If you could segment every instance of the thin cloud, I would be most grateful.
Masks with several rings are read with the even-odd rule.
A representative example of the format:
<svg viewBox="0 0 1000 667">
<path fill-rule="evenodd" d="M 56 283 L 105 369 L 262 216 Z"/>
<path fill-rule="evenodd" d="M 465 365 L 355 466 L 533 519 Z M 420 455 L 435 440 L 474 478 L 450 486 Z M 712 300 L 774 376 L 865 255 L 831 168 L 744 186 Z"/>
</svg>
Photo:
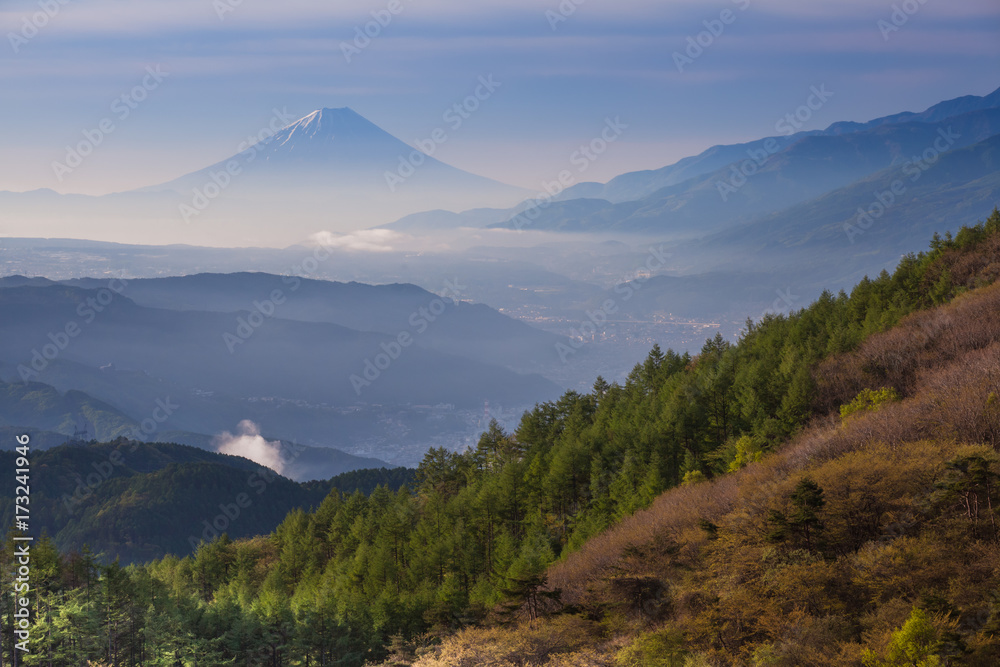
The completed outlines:
<svg viewBox="0 0 1000 667">
<path fill-rule="evenodd" d="M 310 242 L 316 245 L 342 250 L 365 252 L 391 252 L 402 246 L 405 236 L 389 229 L 366 229 L 344 234 L 339 234 L 328 231 L 317 232 L 310 237 Z"/>
</svg>

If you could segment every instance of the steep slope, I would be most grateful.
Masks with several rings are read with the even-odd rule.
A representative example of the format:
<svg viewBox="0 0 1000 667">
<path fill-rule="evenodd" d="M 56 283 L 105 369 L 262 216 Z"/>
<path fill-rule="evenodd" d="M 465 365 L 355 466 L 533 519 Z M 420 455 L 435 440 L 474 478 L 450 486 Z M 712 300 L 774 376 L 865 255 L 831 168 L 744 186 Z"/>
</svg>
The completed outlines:
<svg viewBox="0 0 1000 667">
<path fill-rule="evenodd" d="M 511 435 L 492 423 L 475 448 L 461 455 L 439 448 L 428 452 L 409 491 L 376 490 L 369 498 L 331 493 L 314 512 L 292 511 L 268 539 L 214 541 L 184 560 L 166 559 L 130 572 L 102 569 L 104 581 L 120 583 L 121 593 L 99 593 L 95 610 L 147 609 L 121 642 L 145 647 L 142 630 L 175 623 L 162 637 L 205 663 L 243 662 L 264 651 L 275 661 L 362 665 L 386 656 L 393 665 L 584 665 L 903 664 L 896 656 L 927 665 L 960 658 L 970 665 L 995 665 L 999 648 L 991 593 L 998 584 L 999 540 L 994 498 L 1000 486 L 1000 317 L 1000 212 L 985 223 L 932 243 L 932 251 L 902 260 L 894 273 L 860 282 L 850 295 L 824 295 L 805 310 L 752 322 L 736 345 L 716 336 L 694 357 L 654 348 L 621 385 L 597 380 L 591 393 L 568 392 L 560 400 L 535 406 Z M 86 591 L 79 577 L 46 595 L 55 618 L 66 619 Z M 70 570 L 78 556 L 56 559 Z"/>
<path fill-rule="evenodd" d="M 870 663 L 899 649 L 906 636 L 900 630 L 921 620 L 926 639 L 913 655 L 975 665 L 994 664 L 1000 653 L 995 635 L 996 609 L 988 591 L 997 585 L 995 515 L 984 507 L 979 517 L 966 513 L 960 498 L 971 490 L 985 506 L 1000 468 L 996 450 L 1000 442 L 1000 332 L 995 325 L 1000 307 L 1000 289 L 995 285 L 963 297 L 951 306 L 913 316 L 896 329 L 869 339 L 856 354 L 831 359 L 816 371 L 822 386 L 832 371 L 854 375 L 855 383 L 835 382 L 838 399 L 849 402 L 855 391 L 891 386 L 906 398 L 849 418 L 821 420 L 778 453 L 734 475 L 665 493 L 654 505 L 592 541 L 551 570 L 549 582 L 563 591 L 563 602 L 585 608 L 602 608 L 627 619 L 628 630 L 613 644 L 587 641 L 599 664 L 650 664 L 644 660 L 693 657 L 718 665 L 768 660 L 768 664 L 857 664 L 871 650 Z M 878 368 L 887 359 L 912 359 L 910 375 L 883 376 Z M 803 511 L 806 489 L 819 487 L 814 519 L 789 520 Z M 813 521 L 812 543 L 802 521 Z M 488 640 L 479 650 L 489 652 L 496 646 Z M 983 461 L 987 472 L 972 472 Z"/>
<path fill-rule="evenodd" d="M 428 666 L 518 663 L 524 665 L 861 665 L 946 664 L 993 665 L 1000 657 L 996 600 L 1000 535 L 996 513 L 1000 471 L 1000 216 L 992 217 L 987 235 L 967 228 L 926 256 L 905 260 L 892 280 L 901 291 L 889 299 L 899 304 L 901 293 L 924 294 L 925 303 L 954 301 L 909 315 L 893 329 L 867 337 L 855 350 L 832 354 L 812 368 L 814 420 L 771 456 L 739 448 L 729 473 L 710 480 L 698 475 L 597 536 L 547 570 L 547 583 L 556 598 L 535 587 L 519 600 L 519 623 L 461 630 L 439 647 L 418 640 L 398 646 L 390 663 Z M 866 279 L 850 297 L 885 298 Z M 797 317 L 837 308 L 835 301 L 822 300 Z M 806 328 L 821 339 L 819 321 Z M 774 379 L 765 375 L 758 380 L 762 390 Z M 765 320 L 751 338 L 772 326 Z M 923 266 L 919 281 L 909 270 Z"/>
</svg>

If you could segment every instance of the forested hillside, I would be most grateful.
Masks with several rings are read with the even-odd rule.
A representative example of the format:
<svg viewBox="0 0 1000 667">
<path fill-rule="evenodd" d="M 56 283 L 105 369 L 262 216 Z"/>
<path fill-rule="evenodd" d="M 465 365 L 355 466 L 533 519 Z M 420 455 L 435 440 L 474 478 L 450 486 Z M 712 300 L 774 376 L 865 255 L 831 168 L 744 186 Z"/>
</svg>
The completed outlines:
<svg viewBox="0 0 1000 667">
<path fill-rule="evenodd" d="M 234 537 L 249 537 L 271 532 L 293 508 L 307 509 L 318 506 L 333 487 L 349 493 L 370 492 L 380 483 L 396 489 L 413 479 L 412 469 L 366 469 L 343 474 L 324 481 L 297 483 L 247 459 L 177 444 L 141 442 L 120 438 L 108 443 L 73 442 L 33 453 L 31 464 L 36 474 L 31 481 L 31 525 L 35 535 L 47 535 L 61 552 L 79 551 L 86 545 L 100 562 L 144 562 L 171 554 L 182 556 L 193 552 L 202 536 L 211 537 L 224 530 Z M 0 522 L 9 527 L 15 520 L 15 477 L 4 476 L 0 478 Z M 0 464 L 15 470 L 16 451 L 0 451 Z M 247 497 L 241 505 L 234 504 L 241 493 Z"/>
<path fill-rule="evenodd" d="M 24 664 L 83 664 L 85 658 L 115 664 L 356 665 L 389 658 L 397 664 L 446 665 L 727 665 L 996 663 L 992 592 L 1000 583 L 993 499 L 1000 476 L 995 450 L 1000 434 L 1000 286 L 1000 212 L 986 222 L 932 242 L 929 252 L 903 258 L 895 272 L 864 280 L 849 294 L 828 294 L 800 312 L 748 322 L 738 344 L 714 337 L 695 356 L 654 349 L 621 386 L 598 378 L 592 391 L 536 406 L 510 434 L 493 424 L 474 450 L 459 454 L 438 449 L 426 454 L 412 487 L 347 495 L 335 490 L 313 512 L 293 511 L 271 536 L 203 544 L 192 558 L 166 558 L 142 567 L 97 566 L 86 554 L 57 554 L 48 541 L 37 544 L 37 652 Z M 11 636 L 7 623 L 2 650 L 9 656 Z M 12 554 L 3 550 L 5 578 Z"/>
<path fill-rule="evenodd" d="M 95 438 L 104 441 L 128 435 L 138 430 L 138 423 L 110 405 L 95 399 L 83 392 L 72 390 L 61 393 L 52 386 L 36 382 L 24 382 L 10 383 L 0 381 L 0 425 L 23 428 L 29 426 L 50 432 L 71 434 L 82 426 L 91 431 Z M 6 449 L 13 449 L 12 445 L 6 443 Z"/>
</svg>

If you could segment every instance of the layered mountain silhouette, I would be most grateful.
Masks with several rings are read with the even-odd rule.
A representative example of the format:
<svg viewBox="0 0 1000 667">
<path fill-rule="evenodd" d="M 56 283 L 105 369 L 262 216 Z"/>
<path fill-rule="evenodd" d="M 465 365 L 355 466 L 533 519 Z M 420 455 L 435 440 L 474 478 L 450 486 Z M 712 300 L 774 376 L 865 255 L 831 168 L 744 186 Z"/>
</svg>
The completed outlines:
<svg viewBox="0 0 1000 667">
<path fill-rule="evenodd" d="M 825 129 L 764 138 L 744 143 L 714 146 L 698 155 L 685 158 L 676 163 L 659 169 L 629 172 L 616 177 L 604 184 L 589 182 L 573 185 L 560 195 L 559 199 L 590 198 L 604 199 L 614 203 L 642 199 L 665 187 L 677 184 L 692 178 L 714 172 L 733 163 L 747 159 L 749 153 L 764 149 L 769 140 L 774 140 L 783 148 L 809 136 L 833 136 L 869 130 L 880 126 L 907 123 L 936 123 L 951 117 L 982 110 L 1000 108 L 1000 87 L 986 96 L 969 95 L 938 103 L 921 112 L 904 112 L 882 117 L 863 123 L 844 121 L 834 123 Z"/>
<path fill-rule="evenodd" d="M 759 219 L 750 224 L 710 236 L 701 242 L 702 247 L 739 248 L 760 253 L 796 251 L 822 253 L 836 246 L 869 254 L 873 245 L 886 249 L 886 261 L 896 258 L 895 249 L 915 236 L 922 238 L 953 228 L 955 219 L 971 220 L 987 217 L 1000 200 L 1000 133 L 984 140 L 943 154 L 924 169 L 910 165 L 895 165 L 819 197 Z"/>
<path fill-rule="evenodd" d="M 508 210 L 479 209 L 456 213 L 441 211 L 410 215 L 383 227 L 403 232 L 432 231 L 462 227 L 492 227 L 526 230 L 628 234 L 700 236 L 744 224 L 862 180 L 879 171 L 920 159 L 926 153 L 935 154 L 968 146 L 1000 133 L 1000 89 L 986 96 L 966 96 L 937 104 L 920 113 L 904 112 L 866 122 L 839 122 L 820 130 L 764 138 L 740 144 L 718 146 L 660 169 L 625 173 L 604 184 L 583 183 L 570 187 L 551 200 L 528 200 Z"/>
<path fill-rule="evenodd" d="M 385 227 L 408 236 L 473 227 L 468 251 L 395 248 L 376 254 L 337 249 L 327 272 L 345 280 L 400 280 L 435 288 L 456 268 L 483 300 L 505 309 L 516 299 L 517 313 L 570 330 L 612 299 L 622 320 L 655 322 L 677 317 L 712 323 L 725 317 L 738 324 L 774 301 L 776 289 L 794 285 L 808 299 L 822 286 L 845 287 L 894 263 L 900 255 L 920 249 L 919 239 L 986 218 L 1000 200 L 996 137 L 1000 135 L 1000 90 L 984 96 L 966 96 L 937 104 L 924 111 L 900 113 L 865 122 L 839 122 L 819 130 L 714 148 L 661 169 L 625 174 L 604 184 L 583 183 L 542 204 L 526 199 L 510 207 L 438 208 L 411 212 Z M 10 201 L 62 201 L 67 207 L 57 224 L 70 236 L 92 235 L 73 215 L 122 201 L 135 208 L 135 217 L 109 217 L 125 239 L 142 225 L 169 240 L 227 239 L 230 246 L 272 242 L 276 236 L 304 237 L 302 230 L 335 227 L 343 210 L 319 201 L 346 191 L 376 205 L 386 197 L 385 178 L 413 150 L 348 109 L 322 109 L 280 130 L 275 136 L 216 165 L 153 188 L 101 198 L 60 197 L 48 192 L 0 195 L 0 212 Z M 558 339 L 516 323 L 485 307 L 459 303 L 423 334 L 395 395 L 384 387 L 365 396 L 374 404 L 422 397 L 421 401 L 469 404 L 532 391 L 503 392 L 514 381 L 495 372 L 545 373 Z M 299 280 L 299 292 L 273 318 L 272 332 L 286 329 L 298 353 L 325 335 L 350 359 L 363 361 L 407 327 L 407 318 L 434 294 L 409 285 L 370 286 Z M 254 299 L 284 285 L 285 275 L 200 275 L 135 282 L 128 298 L 143 316 L 155 313 L 171 326 L 201 318 L 249 316 Z M 311 249 L 305 244 L 278 251 L 170 247 L 157 251 L 156 270 L 146 268 L 149 247 L 103 246 L 95 256 L 138 275 L 196 274 L 222 261 L 233 270 L 260 266 L 279 274 L 287 258 L 297 261 Z M 628 256 L 599 267 L 601 253 L 554 259 L 575 244 L 602 241 L 609 234 L 644 252 L 650 238 L 674 258 L 658 277 L 635 284 L 637 296 L 626 301 L 609 278 L 627 281 L 637 274 Z M 128 364 L 112 374 L 96 374 L 95 361 L 67 357 L 52 365 L 52 385 L 64 390 L 92 382 L 120 405 L 133 393 L 152 397 L 154 389 Z M 177 204 L 233 161 L 241 168 L 230 186 L 188 222 L 178 222 Z M 496 390 L 491 397 L 457 380 L 446 393 L 411 379 L 443 368 L 443 378 L 468 360 L 481 364 Z M 490 247 L 490 227 L 555 232 L 571 243 L 544 238 L 530 249 Z M 484 182 L 427 157 L 397 191 L 422 178 L 458 183 L 471 192 Z M 68 241 L 45 243 L 46 266 L 73 276 L 52 263 L 64 251 L 96 275 L 107 267 Z M 873 223 L 858 227 L 859 211 L 875 207 L 898 180 L 903 188 Z M 16 257 L 26 240 L 18 240 L 4 257 L 8 272 L 20 271 Z M 230 428 L 239 411 L 222 401 L 213 406 Z M 278 337 L 255 336 L 241 350 L 278 344 Z M 172 222 L 150 225 L 150 210 L 171 210 Z M 98 289 L 101 281 L 79 281 L 64 286 Z M 363 194 L 373 178 L 383 190 L 377 195 Z M 186 430 L 199 431 L 207 407 Z M 211 218 L 232 205 L 232 219 Z M 190 377 L 169 380 L 188 387 Z M 164 381 L 178 370 L 164 367 Z M 206 369 L 220 360 L 204 357 Z"/>
<path fill-rule="evenodd" d="M 349 108 L 318 109 L 252 146 L 241 145 L 231 158 L 162 184 L 102 197 L 65 196 L 49 191 L 0 194 L 0 233 L 19 235 L 30 235 L 124 241 L 153 238 L 154 242 L 225 246 L 288 246 L 323 230 L 341 231 L 377 225 L 411 233 L 465 227 L 499 227 L 556 231 L 699 235 L 748 222 L 817 197 L 919 155 L 933 145 L 940 131 L 956 133 L 947 150 L 968 146 L 998 133 L 999 90 L 984 96 L 966 96 L 937 104 L 922 112 L 903 112 L 865 122 L 837 122 L 824 129 L 764 138 L 747 143 L 718 146 L 660 169 L 625 173 L 605 184 L 583 183 L 571 187 L 539 209 L 525 191 L 456 169 L 397 139 Z M 519 213 L 537 208 L 528 225 Z"/>
<path fill-rule="evenodd" d="M 0 289 L 1 334 L 4 340 L 0 362 L 37 370 L 30 362 L 51 342 L 48 333 L 64 331 L 67 322 L 76 322 L 87 335 L 79 334 L 58 358 L 94 367 L 135 370 L 173 385 L 241 398 L 270 397 L 316 402 L 318 397 L 332 405 L 365 403 L 481 405 L 484 400 L 511 402 L 547 398 L 559 391 L 555 385 L 537 375 L 523 375 L 479 361 L 441 352 L 423 344 L 423 333 L 435 327 L 448 328 L 447 322 L 435 322 L 432 302 L 445 303 L 430 294 L 423 310 L 391 334 L 357 330 L 324 321 L 308 322 L 280 317 L 282 305 L 266 306 L 270 291 L 255 297 L 260 309 L 237 312 L 213 312 L 198 310 L 169 310 L 142 306 L 121 294 L 94 315 L 91 301 L 100 298 L 102 291 L 57 284 L 44 287 L 25 286 Z M 46 381 L 44 369 L 26 379 Z M 398 343 L 402 332 L 409 336 L 407 346 Z M 360 388 L 352 375 L 367 380 Z"/>
<path fill-rule="evenodd" d="M 912 122 L 882 125 L 852 133 L 805 136 L 784 149 L 769 154 L 764 147 L 744 154 L 743 159 L 720 169 L 656 191 L 641 200 L 617 203 L 596 199 L 576 199 L 551 203 L 532 221 L 519 214 L 494 226 L 552 231 L 582 231 L 677 234 L 703 234 L 743 223 L 848 185 L 893 165 L 932 163 L 939 154 L 976 143 L 1000 133 L 1000 109 L 989 109 L 947 118 L 934 123 Z"/>
<path fill-rule="evenodd" d="M 287 298 L 275 305 L 274 318 L 311 323 L 328 323 L 356 331 L 395 337 L 402 332 L 418 332 L 414 346 L 501 366 L 519 372 L 543 372 L 558 361 L 555 345 L 566 340 L 506 316 L 485 305 L 455 300 L 457 293 L 440 297 L 413 284 L 368 285 L 356 282 L 347 283 L 259 273 L 210 273 L 161 278 L 129 280 L 125 292 L 132 302 L 150 308 L 178 311 L 203 311 L 249 317 L 256 303 L 266 300 L 276 289 Z M 57 282 L 43 278 L 9 277 L 0 278 L 0 287 L 41 287 L 62 284 L 93 290 L 104 288 L 108 280 L 86 278 Z M 455 278 L 446 282 L 458 291 L 464 286 Z"/>
<path fill-rule="evenodd" d="M 69 436 L 78 432 L 83 418 L 86 436 L 107 439 L 121 436 L 164 439 L 211 449 L 213 435 L 232 430 L 244 419 L 253 418 L 272 439 L 308 445 L 285 468 L 294 479 L 311 479 L 384 463 L 369 456 L 410 463 L 415 455 L 395 442 L 404 432 L 415 447 L 441 441 L 455 447 L 476 424 L 467 421 L 487 405 L 521 407 L 557 396 L 562 388 L 536 372 L 560 363 L 555 344 L 566 339 L 537 330 L 482 305 L 454 301 L 408 284 L 372 286 L 355 283 L 335 283 L 255 272 L 126 281 L 112 294 L 106 280 L 87 279 L 59 282 L 16 275 L 0 281 L 0 392 L 0 427 L 22 427 Z M 163 420 L 150 421 L 164 402 L 176 406 Z"/>
</svg>

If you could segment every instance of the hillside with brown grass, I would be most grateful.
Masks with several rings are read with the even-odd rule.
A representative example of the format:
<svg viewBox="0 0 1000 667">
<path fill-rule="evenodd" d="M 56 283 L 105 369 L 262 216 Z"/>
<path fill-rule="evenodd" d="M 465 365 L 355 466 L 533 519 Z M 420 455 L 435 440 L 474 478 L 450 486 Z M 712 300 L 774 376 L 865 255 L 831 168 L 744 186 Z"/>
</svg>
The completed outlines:
<svg viewBox="0 0 1000 667">
<path fill-rule="evenodd" d="M 39 591 L 31 630 L 47 663 L 290 665 L 548 666 L 581 666 L 1000 665 L 997 489 L 1000 479 L 1000 210 L 983 223 L 932 241 L 930 251 L 904 257 L 897 267 L 836 295 L 826 292 L 800 311 L 749 322 L 735 343 L 717 334 L 694 355 L 655 347 L 620 383 L 596 379 L 592 390 L 533 406 L 510 434 L 495 421 L 466 452 L 431 449 L 407 485 L 346 494 L 334 489 L 312 511 L 292 511 L 270 536 L 233 541 L 223 533 L 185 558 L 168 557 L 143 565 L 102 564 L 90 551 L 64 554 L 46 537 L 31 547 Z M 16 544 L 0 544 L 0 584 L 15 569 Z"/>
<path fill-rule="evenodd" d="M 909 315 L 889 330 L 871 335 L 853 350 L 829 356 L 812 367 L 816 416 L 783 447 L 735 472 L 668 490 L 649 505 L 589 540 L 547 569 L 548 588 L 562 594 L 534 617 L 461 630 L 438 645 L 398 647 L 395 664 L 430 666 L 613 665 L 622 667 L 668 665 L 1000 665 L 1000 549 L 996 511 L 1000 495 L 1000 293 L 1000 237 L 994 236 L 974 252 L 946 251 L 933 282 L 963 287 L 951 302 Z M 840 407 L 881 390 L 882 401 L 856 403 L 854 413 L 841 417 Z"/>
</svg>

